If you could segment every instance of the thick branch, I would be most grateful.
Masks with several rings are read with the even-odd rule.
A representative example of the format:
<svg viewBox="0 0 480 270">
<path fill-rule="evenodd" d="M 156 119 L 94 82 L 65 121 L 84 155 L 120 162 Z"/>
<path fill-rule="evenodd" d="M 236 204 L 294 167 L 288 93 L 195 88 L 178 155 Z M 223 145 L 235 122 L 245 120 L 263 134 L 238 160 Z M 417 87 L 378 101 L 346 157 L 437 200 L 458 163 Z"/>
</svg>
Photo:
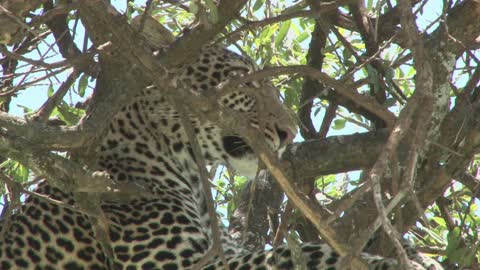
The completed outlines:
<svg viewBox="0 0 480 270">
<path fill-rule="evenodd" d="M 212 41 L 216 35 L 224 29 L 227 24 L 237 16 L 247 1 L 245 0 L 221 0 L 218 6 L 218 21 L 209 25 L 201 24 L 185 34 L 171 45 L 167 51 L 162 57 L 162 62 L 169 66 L 177 67 L 194 60 L 199 54 L 202 47 Z M 196 44 L 193 47 L 192 44 Z"/>
<path fill-rule="evenodd" d="M 300 143 L 294 144 L 288 147 L 284 155 L 284 159 L 289 161 L 292 164 L 294 179 L 300 179 L 344 172 L 364 169 L 372 166 L 386 141 L 388 134 L 386 130 L 377 131 L 343 136 L 334 136 L 319 140 L 312 140 Z"/>
<path fill-rule="evenodd" d="M 93 61 L 93 58 L 85 58 L 84 61 L 78 61 L 82 53 L 78 48 L 74 42 L 74 38 L 71 34 L 69 29 L 67 20 L 68 14 L 68 9 L 65 9 L 63 13 L 58 13 L 49 20 L 46 21 L 46 24 L 53 34 L 56 40 L 56 44 L 59 48 L 60 52 L 65 59 L 77 59 L 77 61 L 72 61 L 72 65 L 73 63 L 78 71 L 84 72 L 88 74 L 94 74 L 93 70 L 90 70 L 90 65 Z M 46 12 L 52 11 L 54 10 L 54 6 L 52 1 L 46 1 L 44 4 L 44 8 Z"/>
<path fill-rule="evenodd" d="M 60 151 L 65 150 L 69 150 L 75 148 L 82 147 L 87 144 L 89 139 L 93 137 L 95 133 L 95 129 L 88 126 L 65 127 L 51 126 L 45 124 L 37 121 L 27 121 L 19 117 L 12 116 L 6 113 L 0 112 L 0 127 L 7 129 L 9 136 L 19 137 L 23 138 L 33 144 L 39 149 L 47 149 Z"/>
<path fill-rule="evenodd" d="M 300 131 L 302 135 L 305 139 L 311 139 L 317 137 L 316 131 L 311 118 L 311 112 L 313 104 L 313 99 L 318 96 L 327 88 L 317 80 L 313 80 L 307 77 L 304 80 L 300 97 L 300 107 L 297 114 L 301 122 Z M 326 43 L 327 34 L 321 25 L 322 24 L 327 25 L 322 18 L 322 22 L 318 21 L 315 24 L 307 56 L 306 56 L 308 65 L 321 71 L 324 57 L 322 50 L 325 47 Z"/>
</svg>

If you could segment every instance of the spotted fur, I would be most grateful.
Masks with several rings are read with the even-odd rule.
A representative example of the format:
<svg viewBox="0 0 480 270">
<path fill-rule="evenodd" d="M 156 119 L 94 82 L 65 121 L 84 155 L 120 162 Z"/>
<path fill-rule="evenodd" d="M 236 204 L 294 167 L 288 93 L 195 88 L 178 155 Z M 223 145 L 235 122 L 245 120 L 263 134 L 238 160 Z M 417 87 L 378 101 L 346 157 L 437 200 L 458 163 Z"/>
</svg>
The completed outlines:
<svg viewBox="0 0 480 270">
<path fill-rule="evenodd" d="M 12 216 L 11 222 L 0 241 L 0 269 L 53 270 L 163 270 L 190 269 L 212 246 L 210 223 L 198 170 L 189 141 L 176 111 L 162 95 L 162 89 L 148 87 L 110 121 L 108 133 L 99 148 L 97 169 L 108 172 L 112 180 L 121 183 L 132 183 L 154 195 L 146 196 L 141 194 L 127 202 L 103 200 L 101 205 L 109 224 L 109 240 L 113 253 L 113 259 L 106 255 L 97 238 L 88 217 L 72 209 L 75 205 L 74 197 L 51 186 L 46 182 L 40 183 L 36 191 L 66 205 L 62 206 L 34 197 L 28 197 L 20 210 Z M 275 90 L 268 83 L 252 84 L 247 86 L 270 91 L 259 100 L 257 95 L 242 91 L 235 91 L 222 94 L 217 105 L 234 110 L 256 128 L 260 127 L 257 110 L 259 102 L 265 105 L 262 113 L 267 121 L 262 125 L 267 144 L 276 151 L 294 134 L 295 126 L 289 115 L 282 107 Z M 179 81 L 190 87 L 192 93 L 199 93 L 213 89 L 230 78 L 251 72 L 255 67 L 249 60 L 223 48 L 212 47 L 205 49 L 197 61 L 184 69 L 178 76 Z M 256 170 L 257 159 L 250 147 L 238 135 L 225 132 L 214 123 L 203 122 L 192 116 L 192 123 L 203 155 L 208 164 L 229 164 L 244 174 L 253 175 Z M 222 242 L 228 262 L 228 269 L 293 269 L 292 251 L 284 246 L 268 251 L 247 252 L 231 240 L 223 229 Z M 304 244 L 301 248 L 305 264 L 308 269 L 332 270 L 337 268 L 342 258 L 326 244 Z M 363 255 L 370 264 L 371 269 L 398 269 L 397 261 L 380 257 Z M 220 260 L 214 258 L 204 269 L 224 269 Z M 428 269 L 413 261 L 414 269 Z"/>
</svg>

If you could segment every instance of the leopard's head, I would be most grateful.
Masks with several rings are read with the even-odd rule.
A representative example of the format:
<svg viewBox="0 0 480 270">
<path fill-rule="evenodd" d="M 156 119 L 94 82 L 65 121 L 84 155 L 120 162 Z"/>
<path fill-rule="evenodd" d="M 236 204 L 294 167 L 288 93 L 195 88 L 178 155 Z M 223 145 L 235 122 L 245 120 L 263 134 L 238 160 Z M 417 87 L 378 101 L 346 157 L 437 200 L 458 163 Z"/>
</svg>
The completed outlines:
<svg viewBox="0 0 480 270">
<path fill-rule="evenodd" d="M 229 129 L 222 128 L 220 124 L 213 120 L 201 121 L 202 117 L 196 117 L 192 109 L 184 108 L 191 113 L 190 118 L 193 125 L 195 134 L 207 164 L 213 164 L 226 163 L 243 175 L 252 177 L 256 174 L 258 159 L 252 148 L 245 139 L 240 136 L 238 131 L 249 126 L 263 131 L 257 140 L 265 142 L 271 150 L 277 151 L 283 148 L 287 143 L 292 141 L 296 133 L 296 126 L 290 113 L 285 109 L 280 100 L 278 90 L 268 81 L 247 82 L 237 87 L 227 87 L 223 85 L 233 78 L 237 78 L 255 70 L 255 66 L 249 60 L 223 48 L 211 47 L 203 50 L 198 60 L 183 69 L 177 80 L 179 84 L 194 95 L 207 95 L 216 97 L 217 106 L 228 113 L 234 114 L 239 123 L 228 123 Z M 177 110 L 167 100 L 160 104 L 156 104 L 148 118 L 153 119 L 160 125 L 156 130 L 168 138 L 168 144 L 176 158 L 182 160 L 192 160 L 193 152 Z M 145 102 L 152 104 L 148 93 Z"/>
</svg>

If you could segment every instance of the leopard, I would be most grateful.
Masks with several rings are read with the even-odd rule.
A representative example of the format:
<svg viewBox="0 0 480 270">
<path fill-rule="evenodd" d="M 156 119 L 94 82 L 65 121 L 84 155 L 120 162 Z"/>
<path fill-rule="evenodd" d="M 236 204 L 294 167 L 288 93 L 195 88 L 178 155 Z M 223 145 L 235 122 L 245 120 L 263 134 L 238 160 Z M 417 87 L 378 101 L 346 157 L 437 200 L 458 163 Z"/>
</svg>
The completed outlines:
<svg viewBox="0 0 480 270">
<path fill-rule="evenodd" d="M 212 219 L 207 206 L 207 198 L 200 175 L 198 161 L 180 114 L 160 86 L 148 86 L 111 119 L 96 154 L 96 170 L 108 173 L 111 180 L 116 183 L 132 184 L 147 192 L 140 192 L 127 200 L 101 199 L 100 204 L 108 224 L 108 242 L 111 252 L 107 252 L 87 214 L 77 210 L 75 196 L 48 183 L 48 179 L 40 182 L 34 192 L 43 196 L 27 196 L 19 210 L 12 215 L 0 238 L 0 270 L 164 270 L 191 269 L 206 255 L 213 246 Z M 218 106 L 235 114 L 264 136 L 264 141 L 272 151 L 279 151 L 292 141 L 296 133 L 296 125 L 292 115 L 283 107 L 277 88 L 267 79 L 244 84 L 250 89 L 256 89 L 261 95 L 243 89 L 216 93 Z M 189 120 L 206 166 L 224 164 L 249 177 L 254 177 L 258 167 L 258 157 L 246 139 L 232 131 L 224 129 L 211 120 L 201 118 L 189 111 Z M 199 95 L 208 91 L 222 91 L 222 85 L 228 81 L 256 71 L 258 67 L 252 60 L 222 46 L 212 45 L 203 48 L 199 58 L 180 69 L 176 75 L 178 82 L 187 85 L 192 95 Z M 249 251 L 230 238 L 224 225 L 219 221 L 221 242 L 224 259 L 213 255 L 202 268 L 206 270 L 233 269 L 295 269 L 294 251 L 285 244 L 269 250 Z M 313 243 L 303 243 L 300 247 L 302 260 L 306 269 L 329 270 L 342 269 L 342 258 L 329 244 Z M 370 269 L 394 270 L 400 267 L 396 259 L 362 253 L 362 257 L 368 264 Z M 433 260 L 429 260 L 412 251 L 410 258 L 411 269 L 424 270 L 438 270 L 443 269 Z"/>
</svg>

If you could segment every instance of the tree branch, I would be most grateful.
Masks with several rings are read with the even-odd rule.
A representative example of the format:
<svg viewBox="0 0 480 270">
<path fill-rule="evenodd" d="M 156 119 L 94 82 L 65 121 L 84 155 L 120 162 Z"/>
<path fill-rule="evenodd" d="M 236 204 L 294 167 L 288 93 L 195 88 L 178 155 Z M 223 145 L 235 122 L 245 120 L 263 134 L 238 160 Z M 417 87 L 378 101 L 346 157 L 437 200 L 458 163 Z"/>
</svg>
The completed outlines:
<svg viewBox="0 0 480 270">
<path fill-rule="evenodd" d="M 374 99 L 361 95 L 354 91 L 350 90 L 348 86 L 343 83 L 331 78 L 326 74 L 314 68 L 307 66 L 285 66 L 281 67 L 277 67 L 266 69 L 247 75 L 243 77 L 234 79 L 229 82 L 229 85 L 240 85 L 240 84 L 262 78 L 284 74 L 297 74 L 309 77 L 320 81 L 328 86 L 333 88 L 341 95 L 349 99 L 360 106 L 364 109 L 374 114 L 386 122 L 388 127 L 392 127 L 396 120 L 395 115 L 376 102 Z"/>
<path fill-rule="evenodd" d="M 192 61 L 197 58 L 202 47 L 212 41 L 218 33 L 222 31 L 233 19 L 237 17 L 240 11 L 246 3 L 246 0 L 221 0 L 218 5 L 218 21 L 208 25 L 202 24 L 197 25 L 194 29 L 190 30 L 172 44 L 168 49 L 161 57 L 161 62 L 168 66 L 177 67 Z M 195 43 L 195 47 L 191 45 Z"/>
</svg>

